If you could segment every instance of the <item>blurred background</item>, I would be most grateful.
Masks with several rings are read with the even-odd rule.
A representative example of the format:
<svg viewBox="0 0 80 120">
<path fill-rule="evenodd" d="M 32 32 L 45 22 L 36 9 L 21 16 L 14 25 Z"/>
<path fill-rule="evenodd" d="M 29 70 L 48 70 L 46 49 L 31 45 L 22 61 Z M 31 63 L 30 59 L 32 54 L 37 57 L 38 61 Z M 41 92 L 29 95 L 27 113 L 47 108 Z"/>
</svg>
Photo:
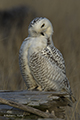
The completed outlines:
<svg viewBox="0 0 80 120">
<path fill-rule="evenodd" d="M 44 17 L 48 18 L 51 22 L 53 26 L 54 31 L 53 38 L 54 45 L 61 51 L 64 57 L 66 66 L 66 73 L 70 83 L 73 93 L 77 100 L 77 103 L 74 109 L 76 110 L 72 110 L 72 114 L 70 120 L 76 119 L 76 120 L 80 119 L 79 109 L 80 107 L 80 96 L 79 92 L 80 88 L 80 0 L 18 0 L 20 1 L 14 0 L 15 1 L 7 0 L 0 0 L 0 90 L 21 90 L 26 89 L 25 83 L 24 82 L 20 73 L 18 57 L 19 51 L 21 45 L 23 40 L 27 37 L 28 33 L 28 26 L 32 19 L 36 17 Z M 76 118 L 73 116 L 77 116 Z"/>
</svg>

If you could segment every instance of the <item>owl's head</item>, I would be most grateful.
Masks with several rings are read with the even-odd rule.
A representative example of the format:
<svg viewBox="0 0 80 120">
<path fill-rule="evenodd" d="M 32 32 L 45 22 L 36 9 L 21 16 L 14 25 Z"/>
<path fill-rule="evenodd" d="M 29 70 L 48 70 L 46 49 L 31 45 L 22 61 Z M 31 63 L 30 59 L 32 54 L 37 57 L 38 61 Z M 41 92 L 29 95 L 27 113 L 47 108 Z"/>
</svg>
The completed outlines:
<svg viewBox="0 0 80 120">
<path fill-rule="evenodd" d="M 53 32 L 53 28 L 51 22 L 46 18 L 42 17 L 38 17 L 33 20 L 31 22 L 28 29 L 29 36 L 33 37 L 42 36 L 48 37 L 52 36 Z"/>
</svg>

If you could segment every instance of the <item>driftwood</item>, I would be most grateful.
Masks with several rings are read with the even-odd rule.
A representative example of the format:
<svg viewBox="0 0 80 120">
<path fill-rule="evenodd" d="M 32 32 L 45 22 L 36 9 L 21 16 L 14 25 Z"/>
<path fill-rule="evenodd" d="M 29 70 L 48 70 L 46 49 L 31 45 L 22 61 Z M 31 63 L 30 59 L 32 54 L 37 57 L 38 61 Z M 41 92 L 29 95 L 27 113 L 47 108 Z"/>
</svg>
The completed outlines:
<svg viewBox="0 0 80 120">
<path fill-rule="evenodd" d="M 18 108 L 25 111 L 38 115 L 42 117 L 49 118 L 50 117 L 51 118 L 55 118 L 55 116 L 51 115 L 53 114 L 43 112 L 40 110 L 36 109 L 32 107 L 30 107 L 26 105 L 26 106 L 18 103 L 16 102 L 12 102 L 14 101 L 7 100 L 0 98 L 0 103 L 1 103 L 12 106 L 13 107 Z"/>
<path fill-rule="evenodd" d="M 23 115 L 22 116 L 26 115 L 27 116 L 36 115 L 37 117 L 41 116 L 39 117 L 48 118 L 54 118 L 54 120 L 58 119 L 56 118 L 58 117 L 59 119 L 57 120 L 60 120 L 60 118 L 65 118 L 65 108 L 68 104 L 66 100 L 67 93 L 63 92 L 64 93 L 58 92 L 48 92 L 32 91 L 17 91 L 13 92 L 9 91 L 0 91 L 0 115 L 6 115 L 4 116 L 15 115 L 19 116 Z M 17 108 L 19 109 L 14 109 Z M 64 96 L 66 97 L 63 97 Z M 7 105 L 4 105 L 5 104 Z M 10 107 L 11 106 L 13 107 Z"/>
</svg>

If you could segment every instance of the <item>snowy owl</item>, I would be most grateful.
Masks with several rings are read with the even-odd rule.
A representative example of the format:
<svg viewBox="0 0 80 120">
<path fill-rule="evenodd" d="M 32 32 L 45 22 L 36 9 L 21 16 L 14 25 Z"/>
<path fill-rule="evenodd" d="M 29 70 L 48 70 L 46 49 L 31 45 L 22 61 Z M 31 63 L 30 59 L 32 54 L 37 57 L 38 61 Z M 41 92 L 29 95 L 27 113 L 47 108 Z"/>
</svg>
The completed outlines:
<svg viewBox="0 0 80 120">
<path fill-rule="evenodd" d="M 54 45 L 52 40 L 53 28 L 51 22 L 46 18 L 42 17 L 38 17 L 31 21 L 31 22 L 29 26 L 28 31 L 29 35 L 28 36 L 23 42 L 20 49 L 19 54 L 19 62 L 21 73 L 25 82 L 26 82 L 27 88 L 29 90 L 38 89 L 44 91 L 65 91 L 71 96 L 72 94 L 69 82 L 66 76 L 65 65 L 63 57 L 61 53 Z"/>
</svg>

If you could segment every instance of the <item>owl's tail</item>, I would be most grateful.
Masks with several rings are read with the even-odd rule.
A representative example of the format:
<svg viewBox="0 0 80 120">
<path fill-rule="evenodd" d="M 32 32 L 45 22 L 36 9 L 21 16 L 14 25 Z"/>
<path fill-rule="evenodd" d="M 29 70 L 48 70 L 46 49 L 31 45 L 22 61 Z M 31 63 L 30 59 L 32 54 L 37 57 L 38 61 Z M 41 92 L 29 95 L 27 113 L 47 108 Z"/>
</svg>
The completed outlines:
<svg viewBox="0 0 80 120">
<path fill-rule="evenodd" d="M 67 98 L 69 103 L 67 104 L 72 107 L 73 103 L 77 102 L 76 101 L 75 97 L 72 95 L 68 98 Z"/>
<path fill-rule="evenodd" d="M 75 97 L 72 95 L 71 94 L 70 98 L 73 103 L 76 101 Z"/>
<path fill-rule="evenodd" d="M 63 97 L 60 98 L 63 100 L 64 104 L 68 105 L 68 106 L 72 107 L 73 103 L 77 102 L 76 101 L 75 97 L 72 95 L 67 95 Z"/>
</svg>

